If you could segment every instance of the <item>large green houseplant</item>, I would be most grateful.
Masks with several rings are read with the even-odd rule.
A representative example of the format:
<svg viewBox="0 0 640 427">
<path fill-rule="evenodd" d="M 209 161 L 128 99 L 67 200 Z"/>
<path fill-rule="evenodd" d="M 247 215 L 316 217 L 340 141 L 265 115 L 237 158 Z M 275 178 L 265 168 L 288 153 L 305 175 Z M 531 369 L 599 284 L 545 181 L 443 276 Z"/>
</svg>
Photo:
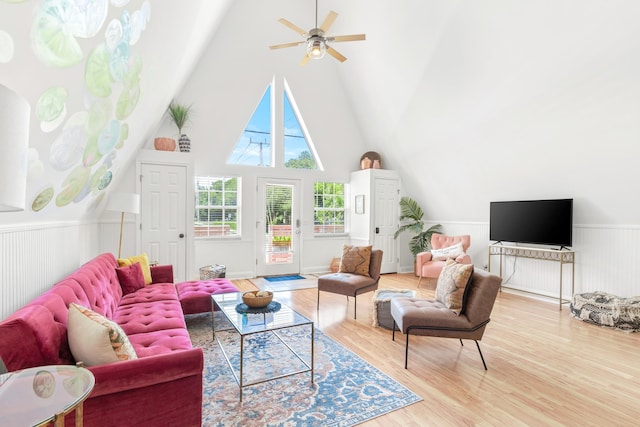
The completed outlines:
<svg viewBox="0 0 640 427">
<path fill-rule="evenodd" d="M 395 233 L 393 238 L 397 238 L 402 233 L 406 231 L 416 233 L 409 242 L 409 248 L 415 259 L 418 253 L 429 250 L 431 246 L 430 241 L 433 234 L 440 231 L 441 225 L 439 224 L 434 225 L 424 231 L 423 211 L 416 201 L 408 197 L 402 197 L 400 201 L 401 214 L 400 221 L 408 221 L 401 225 Z"/>
</svg>

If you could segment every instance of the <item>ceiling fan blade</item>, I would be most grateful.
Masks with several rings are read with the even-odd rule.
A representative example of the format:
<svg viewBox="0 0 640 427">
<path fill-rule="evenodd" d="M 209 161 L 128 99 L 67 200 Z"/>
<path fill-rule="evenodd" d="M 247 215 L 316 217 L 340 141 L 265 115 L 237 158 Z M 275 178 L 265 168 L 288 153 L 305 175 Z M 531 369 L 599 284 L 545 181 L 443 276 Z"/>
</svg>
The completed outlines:
<svg viewBox="0 0 640 427">
<path fill-rule="evenodd" d="M 270 49 L 278 49 L 292 47 L 297 46 L 301 44 L 305 43 L 305 41 L 301 41 L 299 42 L 295 42 L 283 44 L 269 46 Z"/>
<path fill-rule="evenodd" d="M 341 54 L 331 47 L 330 46 L 326 46 L 326 52 L 328 53 L 336 59 L 341 62 L 344 62 L 347 58 Z"/>
<path fill-rule="evenodd" d="M 301 62 L 300 65 L 303 66 L 307 64 L 310 58 L 308 54 L 307 53 Z"/>
<path fill-rule="evenodd" d="M 331 37 L 327 37 L 328 42 L 329 41 L 336 42 L 357 41 L 363 40 L 367 39 L 365 34 L 355 34 L 353 35 L 346 35 Z"/>
<path fill-rule="evenodd" d="M 307 35 L 306 31 L 294 24 L 284 18 L 282 18 L 277 21 L 279 22 L 296 32 L 304 37 Z"/>
<path fill-rule="evenodd" d="M 319 28 L 326 33 L 334 22 L 338 15 L 335 11 L 330 11 L 329 13 L 322 24 L 321 24 Z"/>
</svg>

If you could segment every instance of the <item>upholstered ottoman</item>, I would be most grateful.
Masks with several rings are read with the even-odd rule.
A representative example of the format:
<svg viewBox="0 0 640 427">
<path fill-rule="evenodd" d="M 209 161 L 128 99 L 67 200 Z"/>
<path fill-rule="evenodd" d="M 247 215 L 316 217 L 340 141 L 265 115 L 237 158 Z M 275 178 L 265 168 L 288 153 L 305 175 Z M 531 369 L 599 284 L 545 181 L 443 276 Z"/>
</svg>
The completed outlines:
<svg viewBox="0 0 640 427">
<path fill-rule="evenodd" d="M 373 326 L 378 327 L 379 326 L 388 329 L 393 329 L 393 319 L 390 310 L 390 303 L 393 298 L 402 297 L 411 298 L 415 296 L 415 291 L 403 289 L 379 289 L 374 292 L 373 299 Z"/>
<path fill-rule="evenodd" d="M 188 281 L 176 284 L 178 294 L 184 314 L 195 314 L 199 313 L 210 312 L 212 307 L 211 295 L 232 292 L 238 292 L 238 290 L 228 279 L 213 279 L 209 280 Z"/>
</svg>

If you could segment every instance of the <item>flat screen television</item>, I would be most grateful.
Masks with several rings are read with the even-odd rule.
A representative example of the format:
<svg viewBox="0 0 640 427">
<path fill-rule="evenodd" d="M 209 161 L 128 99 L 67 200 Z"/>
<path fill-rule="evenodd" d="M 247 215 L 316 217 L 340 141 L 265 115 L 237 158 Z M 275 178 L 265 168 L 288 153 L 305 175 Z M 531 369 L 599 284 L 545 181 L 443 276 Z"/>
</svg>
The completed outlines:
<svg viewBox="0 0 640 427">
<path fill-rule="evenodd" d="M 573 209 L 573 199 L 556 199 L 552 200 L 500 201 L 490 203 L 490 240 L 500 242 L 529 243 L 533 244 L 565 246 L 570 247 L 572 243 Z"/>
</svg>

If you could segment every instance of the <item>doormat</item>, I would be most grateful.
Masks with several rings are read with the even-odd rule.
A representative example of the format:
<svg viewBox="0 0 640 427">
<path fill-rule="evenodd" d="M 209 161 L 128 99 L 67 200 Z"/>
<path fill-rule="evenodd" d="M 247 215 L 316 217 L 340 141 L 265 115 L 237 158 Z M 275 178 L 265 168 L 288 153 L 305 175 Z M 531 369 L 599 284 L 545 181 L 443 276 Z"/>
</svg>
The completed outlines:
<svg viewBox="0 0 640 427">
<path fill-rule="evenodd" d="M 294 275 L 295 279 L 288 279 L 275 281 L 269 280 L 265 277 L 261 277 L 250 279 L 250 280 L 258 289 L 270 291 L 274 292 L 289 291 L 311 288 L 317 288 L 317 277 L 310 275 Z M 277 276 L 279 278 L 285 276 Z"/>
<path fill-rule="evenodd" d="M 306 278 L 300 275 L 285 275 L 283 276 L 267 276 L 263 278 L 269 282 L 289 281 L 294 280 L 301 280 Z"/>
</svg>

